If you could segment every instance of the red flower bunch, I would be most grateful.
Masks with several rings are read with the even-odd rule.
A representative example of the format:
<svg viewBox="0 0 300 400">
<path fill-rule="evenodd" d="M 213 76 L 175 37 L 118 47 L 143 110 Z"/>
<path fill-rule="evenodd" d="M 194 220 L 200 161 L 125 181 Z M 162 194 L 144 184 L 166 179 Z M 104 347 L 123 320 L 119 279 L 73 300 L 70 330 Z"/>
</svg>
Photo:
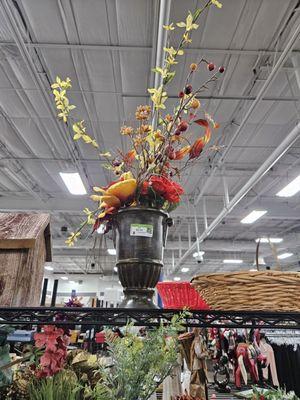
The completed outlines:
<svg viewBox="0 0 300 400">
<path fill-rule="evenodd" d="M 40 359 L 40 363 L 39 368 L 36 369 L 35 373 L 38 378 L 53 376 L 58 372 L 63 369 L 67 356 L 67 346 L 69 343 L 69 337 L 64 334 L 64 330 L 60 328 L 53 326 L 43 326 L 43 333 L 36 333 L 34 337 L 35 341 L 35 346 L 38 348 L 45 348 L 44 353 Z"/>
<path fill-rule="evenodd" d="M 160 176 L 152 175 L 149 180 L 144 182 L 142 187 L 141 194 L 146 196 L 150 187 L 159 195 L 171 203 L 177 203 L 180 201 L 180 197 L 184 192 L 183 188 L 177 183 L 171 180 L 164 176 Z"/>
</svg>

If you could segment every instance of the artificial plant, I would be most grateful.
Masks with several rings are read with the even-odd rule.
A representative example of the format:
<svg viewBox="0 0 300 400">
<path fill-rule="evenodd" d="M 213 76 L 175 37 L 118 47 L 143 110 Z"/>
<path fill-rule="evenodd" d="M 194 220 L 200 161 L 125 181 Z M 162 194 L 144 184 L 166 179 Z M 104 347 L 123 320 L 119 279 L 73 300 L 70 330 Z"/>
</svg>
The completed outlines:
<svg viewBox="0 0 300 400">
<path fill-rule="evenodd" d="M 219 126 L 201 104 L 199 98 L 203 92 L 223 74 L 225 69 L 222 65 L 218 67 L 211 61 L 201 57 L 190 64 L 186 79 L 177 96 L 177 103 L 173 108 L 168 103 L 167 88 L 176 75 L 175 67 L 184 54 L 184 48 L 192 42 L 192 32 L 197 29 L 200 15 L 211 6 L 222 7 L 218 0 L 207 0 L 203 7 L 189 13 L 184 21 L 163 26 L 168 35 L 162 65 L 156 66 L 153 70 L 159 77 L 160 85 L 149 89 L 149 104 L 139 105 L 136 110 L 134 123 L 125 122 L 120 131 L 121 135 L 128 138 L 129 144 L 126 150 L 117 149 L 113 150 L 100 149 L 100 158 L 105 161 L 104 167 L 110 170 L 117 178 L 105 187 L 94 186 L 95 194 L 90 197 L 98 204 L 94 212 L 85 207 L 84 212 L 87 217 L 77 231 L 71 233 L 67 241 L 70 246 L 77 240 L 83 227 L 87 224 L 92 224 L 96 230 L 103 223 L 106 232 L 110 229 L 113 216 L 121 207 L 144 206 L 170 211 L 177 207 L 184 192 L 183 188 L 176 180 L 180 180 L 183 172 L 197 161 L 201 154 L 220 150 L 218 145 L 207 147 L 213 131 Z M 98 149 L 99 147 L 95 138 L 91 136 L 84 121 L 71 120 L 72 110 L 76 107 L 69 102 L 68 93 L 72 86 L 70 77 L 64 80 L 58 77 L 52 85 L 58 116 L 68 127 L 72 127 L 72 135 L 75 142 L 82 141 Z M 207 78 L 199 85 L 194 86 L 196 73 L 207 71 Z M 174 33 L 177 29 L 181 32 L 179 42 L 174 44 Z M 204 129 L 204 133 L 198 132 Z"/>
</svg>

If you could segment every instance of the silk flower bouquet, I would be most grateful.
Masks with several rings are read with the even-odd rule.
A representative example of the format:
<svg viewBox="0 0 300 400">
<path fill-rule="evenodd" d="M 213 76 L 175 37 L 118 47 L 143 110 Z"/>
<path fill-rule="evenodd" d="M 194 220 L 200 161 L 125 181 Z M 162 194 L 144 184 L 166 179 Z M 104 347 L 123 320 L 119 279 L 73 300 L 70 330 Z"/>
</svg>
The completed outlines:
<svg viewBox="0 0 300 400">
<path fill-rule="evenodd" d="M 201 14 L 212 5 L 220 9 L 222 5 L 218 0 L 209 0 L 203 7 L 198 9 L 193 13 L 189 12 L 185 21 L 162 26 L 168 33 L 167 45 L 164 49 L 164 60 L 162 66 L 156 66 L 152 71 L 159 76 L 161 83 L 159 87 L 147 89 L 150 95 L 151 105 L 141 105 L 137 107 L 135 114 L 136 122 L 134 126 L 125 124 L 120 128 L 120 134 L 129 139 L 130 147 L 126 153 L 117 148 L 114 154 L 108 151 L 100 152 L 100 157 L 106 160 L 104 167 L 111 171 L 117 178 L 105 187 L 93 187 L 94 194 L 90 198 L 98 204 L 95 210 L 85 209 L 86 218 L 76 231 L 72 233 L 66 241 L 67 245 L 73 245 L 79 237 L 84 226 L 92 224 L 95 231 L 102 224 L 104 233 L 111 229 L 113 215 L 123 208 L 135 206 L 147 207 L 170 211 L 174 210 L 180 203 L 184 190 L 176 180 L 180 180 L 183 172 L 194 164 L 203 153 L 206 147 L 208 151 L 219 151 L 217 146 L 207 147 L 212 135 L 212 130 L 217 129 L 219 125 L 214 120 L 203 108 L 198 98 L 225 70 L 223 66 L 217 68 L 215 64 L 203 58 L 190 64 L 189 71 L 183 88 L 178 94 L 178 103 L 174 108 L 172 113 L 167 113 L 167 87 L 176 75 L 174 68 L 184 54 L 184 47 L 192 42 L 192 32 L 198 28 L 197 22 Z M 70 116 L 76 105 L 71 105 L 66 93 L 72 88 L 70 78 L 62 79 L 58 77 L 52 87 L 59 118 L 68 126 L 72 125 L 72 133 L 74 142 L 81 141 L 92 146 L 97 150 L 99 146 L 96 141 L 88 132 L 83 120 L 70 123 Z M 204 68 L 208 71 L 208 78 L 201 86 L 195 89 L 191 84 L 192 79 L 197 72 Z M 176 48 L 170 44 L 175 29 L 182 29 L 181 38 Z M 199 126 L 204 132 L 199 135 Z"/>
</svg>

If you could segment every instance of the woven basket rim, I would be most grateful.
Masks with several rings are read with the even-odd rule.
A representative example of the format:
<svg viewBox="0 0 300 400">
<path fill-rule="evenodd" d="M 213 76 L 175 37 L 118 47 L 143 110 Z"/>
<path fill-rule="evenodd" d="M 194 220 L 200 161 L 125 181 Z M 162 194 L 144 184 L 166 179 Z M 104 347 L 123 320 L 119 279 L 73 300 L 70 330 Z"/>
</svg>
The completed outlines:
<svg viewBox="0 0 300 400">
<path fill-rule="evenodd" d="M 266 276 L 274 276 L 278 277 L 279 275 L 294 276 L 298 276 L 300 279 L 300 272 L 292 271 L 273 271 L 270 270 L 266 271 L 245 271 L 231 272 L 221 273 L 201 274 L 196 276 L 192 278 L 190 282 L 192 283 L 196 280 L 205 277 L 209 278 L 210 277 L 224 277 L 224 278 L 228 277 L 237 276 L 236 277 L 248 275 L 249 277 Z"/>
</svg>

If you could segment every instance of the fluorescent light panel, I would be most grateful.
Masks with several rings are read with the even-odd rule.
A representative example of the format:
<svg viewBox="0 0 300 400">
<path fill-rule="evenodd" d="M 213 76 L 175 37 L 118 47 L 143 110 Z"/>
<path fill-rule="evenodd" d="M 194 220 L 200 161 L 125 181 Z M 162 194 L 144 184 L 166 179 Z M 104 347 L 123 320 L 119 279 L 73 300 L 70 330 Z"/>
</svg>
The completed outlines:
<svg viewBox="0 0 300 400">
<path fill-rule="evenodd" d="M 46 270 L 53 271 L 54 269 L 54 268 L 50 266 L 46 266 L 44 267 Z"/>
<path fill-rule="evenodd" d="M 265 210 L 253 210 L 253 211 L 249 213 L 246 217 L 241 220 L 241 223 L 245 224 L 249 224 L 253 223 L 259 219 L 260 218 L 268 212 Z"/>
<path fill-rule="evenodd" d="M 173 280 L 176 281 L 180 281 L 182 279 L 179 277 L 174 277 Z"/>
<path fill-rule="evenodd" d="M 300 191 L 300 174 L 280 191 L 276 194 L 276 196 L 281 197 L 291 197 L 293 196 Z"/>
<path fill-rule="evenodd" d="M 294 254 L 290 252 L 285 252 L 287 253 L 283 253 L 279 255 L 278 254 L 278 259 L 285 259 L 292 256 Z"/>
<path fill-rule="evenodd" d="M 68 277 L 64 276 L 62 276 L 61 279 L 64 280 L 68 280 Z"/>
<path fill-rule="evenodd" d="M 201 251 L 193 253 L 193 257 L 196 258 L 198 256 L 202 256 L 206 253 L 204 251 Z"/>
<path fill-rule="evenodd" d="M 187 267 L 183 267 L 181 270 L 181 272 L 185 273 L 189 271 L 190 269 Z"/>
<path fill-rule="evenodd" d="M 116 249 L 107 249 L 108 254 L 111 255 L 116 255 Z"/>
<path fill-rule="evenodd" d="M 75 173 L 65 173 L 61 172 L 59 173 L 64 183 L 71 194 L 76 195 L 82 195 L 87 194 L 87 192 L 80 176 L 77 172 Z"/>
<path fill-rule="evenodd" d="M 264 237 L 260 238 L 257 238 L 255 241 L 257 244 L 259 240 L 260 242 L 261 243 L 270 243 L 268 242 L 275 243 L 281 243 L 283 240 L 283 238 L 271 238 Z"/>
<path fill-rule="evenodd" d="M 225 264 L 239 264 L 243 263 L 243 260 L 239 259 L 224 259 L 223 262 Z"/>
</svg>

